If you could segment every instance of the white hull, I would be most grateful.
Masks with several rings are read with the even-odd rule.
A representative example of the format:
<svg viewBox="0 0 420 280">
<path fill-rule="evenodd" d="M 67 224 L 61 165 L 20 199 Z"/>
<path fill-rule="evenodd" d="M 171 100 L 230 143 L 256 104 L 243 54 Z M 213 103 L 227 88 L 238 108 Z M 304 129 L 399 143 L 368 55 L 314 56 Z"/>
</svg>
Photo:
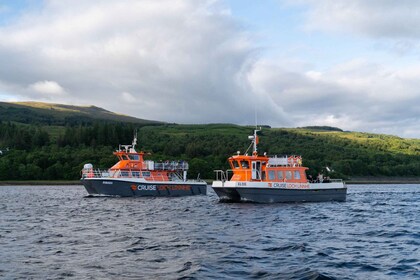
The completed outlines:
<svg viewBox="0 0 420 280">
<path fill-rule="evenodd" d="M 332 201 L 345 201 L 346 199 L 347 188 L 343 182 L 319 183 L 307 183 L 267 182 L 262 182 L 218 181 L 214 181 L 212 187 L 222 201 L 241 202 L 239 201 L 264 203 L 287 202 L 309 202 Z"/>
</svg>

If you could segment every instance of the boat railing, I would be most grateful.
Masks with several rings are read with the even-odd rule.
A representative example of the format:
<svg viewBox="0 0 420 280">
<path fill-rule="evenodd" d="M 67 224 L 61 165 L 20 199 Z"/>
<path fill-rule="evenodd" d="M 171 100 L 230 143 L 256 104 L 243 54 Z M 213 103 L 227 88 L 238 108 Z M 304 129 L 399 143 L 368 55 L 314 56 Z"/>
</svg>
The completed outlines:
<svg viewBox="0 0 420 280">
<path fill-rule="evenodd" d="M 325 178 L 321 181 L 317 180 L 309 181 L 311 183 L 325 184 L 330 183 L 341 183 L 344 181 L 341 179 L 325 179 Z"/>
<path fill-rule="evenodd" d="M 220 181 L 224 182 L 228 180 L 228 171 L 220 170 L 214 170 L 214 171 L 216 175 L 216 181 Z"/>
<path fill-rule="evenodd" d="M 189 169 L 189 166 L 187 162 L 181 161 L 156 161 L 146 160 L 144 163 L 147 169 L 152 170 L 172 170 L 170 171 L 177 170 L 183 171 Z"/>
<path fill-rule="evenodd" d="M 112 178 L 143 178 L 148 181 L 183 181 L 182 176 L 175 173 L 171 173 L 170 176 L 162 175 L 164 174 L 158 175 L 154 174 L 148 171 L 144 171 L 122 170 L 110 170 L 93 169 L 89 170 L 82 170 L 82 179 L 89 178 L 97 178 L 101 179 Z"/>
<path fill-rule="evenodd" d="M 290 156 L 286 155 L 271 155 L 273 156 L 268 156 L 268 166 L 274 167 L 279 166 L 299 167 L 302 166 L 302 158 L 301 156 L 291 155 Z"/>
<path fill-rule="evenodd" d="M 329 179 L 328 181 L 332 183 L 340 183 L 344 181 L 341 179 Z"/>
<path fill-rule="evenodd" d="M 229 169 L 225 171 L 223 170 L 214 170 L 214 171 L 216 174 L 216 181 L 222 181 L 224 182 L 230 180 L 228 179 L 234 175 L 231 174 L 234 174 L 234 170 L 230 169 Z M 246 181 L 252 180 L 252 176 L 250 173 L 245 170 L 246 171 L 242 171 L 242 178 Z M 235 170 L 235 172 L 241 172 L 241 170 Z M 257 171 L 257 174 L 262 174 Z M 260 180 L 261 182 L 261 179 L 257 179 Z M 260 178 L 262 177 L 257 177 Z"/>
</svg>

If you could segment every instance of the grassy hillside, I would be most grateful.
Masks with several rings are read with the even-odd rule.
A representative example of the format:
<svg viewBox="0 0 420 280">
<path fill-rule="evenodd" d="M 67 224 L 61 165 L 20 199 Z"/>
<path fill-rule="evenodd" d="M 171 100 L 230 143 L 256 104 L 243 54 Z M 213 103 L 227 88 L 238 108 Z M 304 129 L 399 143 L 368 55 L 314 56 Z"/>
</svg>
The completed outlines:
<svg viewBox="0 0 420 280">
<path fill-rule="evenodd" d="M 117 114 L 95 106 L 77 106 L 36 102 L 20 102 L 12 103 L 0 102 L 0 115 L 2 121 L 10 121 L 27 124 L 48 125 L 61 125 L 92 124 L 96 121 L 123 122 L 125 123 L 148 124 L 160 123 L 160 122 L 135 118 L 129 116 Z"/>
<path fill-rule="evenodd" d="M 335 171 L 344 177 L 361 176 L 420 176 L 420 139 L 405 139 L 393 136 L 376 134 L 353 132 L 336 132 L 324 131 L 324 132 L 301 129 L 274 129 L 267 133 L 270 136 L 264 144 L 271 154 L 281 152 L 289 154 L 296 150 L 298 154 L 303 155 L 306 164 L 314 169 L 324 171 L 327 166 Z"/>
<path fill-rule="evenodd" d="M 163 160 L 170 159 L 181 159 L 190 161 L 190 177 L 194 178 L 200 173 L 201 178 L 213 179 L 213 170 L 228 168 L 226 158 L 238 151 L 245 152 L 250 143 L 247 136 L 252 134 L 254 127 L 229 124 L 185 125 L 165 124 L 118 115 L 96 107 L 82 107 L 41 103 L 21 104 L 0 103 L 0 176 L 0 180 L 77 180 L 83 164 L 89 162 L 100 168 L 107 168 L 114 164 L 117 159 L 111 153 L 121 144 L 130 144 L 134 131 L 138 131 L 138 148 L 151 153 L 151 159 Z M 332 171 L 328 175 L 341 178 L 379 176 L 408 177 L 420 177 L 420 139 L 407 139 L 386 135 L 343 131 L 337 128 L 326 127 L 278 128 L 263 127 L 260 136 L 259 152 L 271 155 L 302 155 L 304 165 L 310 168 L 309 173 L 314 175 L 320 172 L 327 173 L 327 168 Z"/>
</svg>

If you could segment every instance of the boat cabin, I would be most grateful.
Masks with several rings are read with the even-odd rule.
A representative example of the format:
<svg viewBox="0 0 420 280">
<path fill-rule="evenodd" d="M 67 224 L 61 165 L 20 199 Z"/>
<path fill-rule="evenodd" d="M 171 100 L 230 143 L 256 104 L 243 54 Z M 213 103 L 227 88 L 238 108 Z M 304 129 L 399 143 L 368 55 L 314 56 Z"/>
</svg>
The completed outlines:
<svg viewBox="0 0 420 280">
<path fill-rule="evenodd" d="M 233 173 L 231 181 L 253 181 L 276 182 L 285 182 L 308 183 L 305 170 L 309 169 L 301 166 L 302 161 L 300 157 L 293 156 L 287 157 L 275 157 L 259 156 L 255 154 L 253 156 L 243 155 L 236 155 L 229 158 L 228 160 Z"/>
<path fill-rule="evenodd" d="M 120 145 L 118 150 L 113 153 L 119 160 L 116 164 L 109 169 L 109 173 L 114 174 L 118 174 L 119 177 L 135 177 L 139 178 L 143 177 L 147 180 L 151 180 L 170 181 L 183 179 L 182 177 L 186 178 L 186 173 L 188 169 L 188 163 L 183 161 L 161 161 L 157 162 L 150 160 L 144 160 L 145 153 L 143 151 L 137 152 L 135 149 L 136 137 L 132 145 Z"/>
<path fill-rule="evenodd" d="M 278 156 L 268 157 L 264 152 L 263 156 L 258 155 L 257 146 L 259 139 L 257 133 L 260 130 L 254 130 L 254 135 L 248 137 L 252 142 L 247 151 L 253 146 L 252 155 L 245 154 L 241 155 L 239 151 L 233 156 L 228 159 L 233 174 L 230 181 L 249 181 L 272 182 L 308 183 L 307 177 L 305 172 L 308 168 L 302 166 L 302 156 L 290 156 L 276 157 Z"/>
</svg>

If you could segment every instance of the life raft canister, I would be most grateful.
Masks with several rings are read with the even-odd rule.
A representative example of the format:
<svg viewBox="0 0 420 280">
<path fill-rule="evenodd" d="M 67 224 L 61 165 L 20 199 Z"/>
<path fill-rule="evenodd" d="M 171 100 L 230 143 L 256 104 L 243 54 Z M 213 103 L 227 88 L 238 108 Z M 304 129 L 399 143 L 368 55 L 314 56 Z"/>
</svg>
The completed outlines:
<svg viewBox="0 0 420 280">
<path fill-rule="evenodd" d="M 92 164 L 88 163 L 84 165 L 83 170 L 87 177 L 88 178 L 92 178 L 94 177 L 93 166 Z"/>
</svg>

